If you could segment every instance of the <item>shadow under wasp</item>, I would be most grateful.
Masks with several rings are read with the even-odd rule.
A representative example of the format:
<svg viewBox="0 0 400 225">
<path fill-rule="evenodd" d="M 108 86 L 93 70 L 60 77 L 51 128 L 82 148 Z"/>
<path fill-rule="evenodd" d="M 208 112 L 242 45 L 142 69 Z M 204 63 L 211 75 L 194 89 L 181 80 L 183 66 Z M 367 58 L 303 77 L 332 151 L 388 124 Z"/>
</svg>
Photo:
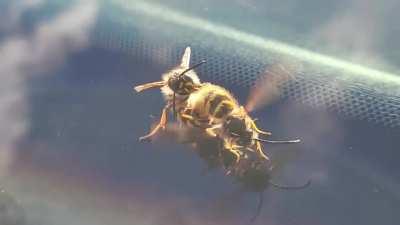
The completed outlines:
<svg viewBox="0 0 400 225">
<path fill-rule="evenodd" d="M 238 199 L 239 195 L 246 193 L 258 193 L 259 201 L 254 215 L 250 221 L 254 223 L 260 214 L 264 203 L 264 192 L 270 187 L 281 190 L 299 190 L 307 188 L 311 184 L 311 180 L 307 180 L 304 184 L 298 185 L 285 185 L 277 183 L 273 180 L 286 162 L 292 158 L 291 154 L 281 152 L 280 157 L 274 158 L 268 161 L 259 159 L 254 152 L 242 152 L 243 156 L 237 164 L 236 162 L 234 167 L 228 167 L 235 159 L 229 154 L 222 150 L 221 140 L 217 138 L 208 136 L 198 128 L 192 128 L 179 126 L 176 122 L 168 126 L 165 131 L 155 136 L 155 139 L 159 141 L 168 140 L 175 140 L 191 147 L 194 152 L 202 159 L 207 166 L 201 174 L 219 169 L 229 173 L 228 175 L 236 184 L 238 189 L 229 195 L 229 198 Z"/>
</svg>

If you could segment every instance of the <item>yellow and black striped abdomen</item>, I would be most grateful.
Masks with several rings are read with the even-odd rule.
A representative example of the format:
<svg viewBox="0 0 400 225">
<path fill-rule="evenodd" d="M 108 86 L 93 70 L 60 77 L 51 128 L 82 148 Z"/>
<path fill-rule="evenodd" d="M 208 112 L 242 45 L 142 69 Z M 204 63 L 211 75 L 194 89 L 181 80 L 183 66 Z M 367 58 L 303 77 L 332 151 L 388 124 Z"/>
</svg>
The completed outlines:
<svg viewBox="0 0 400 225">
<path fill-rule="evenodd" d="M 227 96 L 226 95 L 212 94 L 209 99 L 208 104 L 208 111 L 211 116 L 218 119 L 222 118 L 230 114 L 230 112 L 234 109 L 235 105 L 235 103 Z"/>
<path fill-rule="evenodd" d="M 225 89 L 221 87 L 216 85 L 209 84 L 203 89 L 204 91 L 204 109 L 207 113 L 210 116 L 217 119 L 220 119 L 230 114 L 232 110 L 236 107 L 238 107 L 238 103 L 237 102 L 229 92 Z"/>
<path fill-rule="evenodd" d="M 222 87 L 208 83 L 203 83 L 198 89 L 189 96 L 187 103 L 187 110 L 190 111 L 190 115 L 198 122 L 203 125 L 205 124 L 209 126 L 209 122 L 216 119 L 222 119 L 226 116 L 230 114 L 236 107 L 239 107 L 237 101 L 233 97 L 227 90 Z"/>
</svg>

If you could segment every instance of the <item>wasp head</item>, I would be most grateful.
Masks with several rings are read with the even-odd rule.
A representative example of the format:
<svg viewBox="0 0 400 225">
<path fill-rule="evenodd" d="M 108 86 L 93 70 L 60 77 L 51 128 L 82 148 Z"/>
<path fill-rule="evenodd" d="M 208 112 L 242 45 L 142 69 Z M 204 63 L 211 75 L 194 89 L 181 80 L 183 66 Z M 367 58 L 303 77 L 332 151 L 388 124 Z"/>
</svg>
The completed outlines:
<svg viewBox="0 0 400 225">
<path fill-rule="evenodd" d="M 203 60 L 202 61 L 186 69 L 180 73 L 176 72 L 174 74 L 168 81 L 168 87 L 172 89 L 174 93 L 176 93 L 180 95 L 187 95 L 194 91 L 198 85 L 194 81 L 192 77 L 187 74 L 187 73 L 206 62 L 207 61 Z"/>
<path fill-rule="evenodd" d="M 175 73 L 168 81 L 168 86 L 171 90 L 180 95 L 187 95 L 194 91 L 195 88 L 195 84 L 192 78 L 188 75 L 187 74 L 183 74 Z"/>
<path fill-rule="evenodd" d="M 246 119 L 235 116 L 229 116 L 225 121 L 225 128 L 228 134 L 232 137 L 237 138 L 237 141 L 239 145 L 246 146 L 250 145 L 253 139 L 253 130 L 249 129 L 246 123 Z"/>
</svg>

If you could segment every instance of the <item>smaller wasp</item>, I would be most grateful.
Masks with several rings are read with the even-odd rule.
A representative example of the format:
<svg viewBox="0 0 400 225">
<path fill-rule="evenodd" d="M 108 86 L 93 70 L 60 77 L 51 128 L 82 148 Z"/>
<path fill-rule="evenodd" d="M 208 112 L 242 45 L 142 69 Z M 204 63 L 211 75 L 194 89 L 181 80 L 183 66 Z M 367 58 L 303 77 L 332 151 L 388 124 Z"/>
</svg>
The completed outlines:
<svg viewBox="0 0 400 225">
<path fill-rule="evenodd" d="M 291 157 L 288 157 L 286 152 L 284 157 L 277 155 L 268 161 L 260 159 L 256 153 L 251 151 L 240 151 L 240 160 L 236 164 L 234 155 L 229 154 L 229 150 L 224 149 L 224 140 L 216 137 L 212 137 L 206 134 L 201 128 L 184 126 L 180 126 L 176 123 L 172 123 L 162 134 L 157 136 L 160 140 L 177 140 L 182 143 L 188 144 L 193 148 L 195 153 L 204 161 L 208 168 L 202 172 L 207 172 L 213 169 L 222 169 L 228 176 L 232 178 L 239 187 L 239 190 L 229 195 L 234 199 L 239 199 L 239 195 L 250 192 L 259 194 L 259 201 L 256 212 L 250 221 L 254 222 L 261 212 L 264 202 L 264 198 L 263 194 L 265 190 L 271 186 L 276 189 L 293 190 L 306 189 L 311 183 L 310 179 L 305 184 L 290 186 L 276 183 L 272 180 L 274 176 Z"/>
<path fill-rule="evenodd" d="M 263 202 L 264 198 L 263 194 L 266 189 L 271 186 L 277 189 L 290 190 L 298 190 L 307 188 L 311 184 L 311 180 L 309 180 L 303 184 L 296 186 L 291 186 L 278 184 L 272 181 L 272 176 L 274 172 L 274 168 L 269 161 L 259 160 L 255 160 L 250 158 L 245 159 L 241 160 L 240 164 L 236 166 L 234 170 L 231 174 L 237 183 L 238 183 L 242 186 L 242 190 L 246 192 L 252 192 L 259 193 L 259 202 L 256 211 L 255 215 L 251 218 L 251 222 L 254 222 L 260 214 L 263 206 Z"/>
<path fill-rule="evenodd" d="M 162 80 L 160 81 L 148 83 L 134 87 L 135 91 L 140 92 L 148 89 L 157 88 L 161 88 L 161 91 L 165 99 L 166 103 L 162 111 L 160 121 L 153 129 L 150 133 L 140 138 L 140 140 L 144 140 L 148 139 L 152 137 L 161 129 L 165 129 L 168 120 L 167 116 L 169 111 L 172 109 L 175 118 L 178 112 L 185 107 L 186 100 L 191 93 L 198 89 L 201 85 L 200 80 L 194 70 L 197 67 L 206 62 L 204 60 L 190 67 L 191 48 L 187 47 L 182 57 L 181 62 L 179 65 L 167 72 L 162 75 Z"/>
</svg>

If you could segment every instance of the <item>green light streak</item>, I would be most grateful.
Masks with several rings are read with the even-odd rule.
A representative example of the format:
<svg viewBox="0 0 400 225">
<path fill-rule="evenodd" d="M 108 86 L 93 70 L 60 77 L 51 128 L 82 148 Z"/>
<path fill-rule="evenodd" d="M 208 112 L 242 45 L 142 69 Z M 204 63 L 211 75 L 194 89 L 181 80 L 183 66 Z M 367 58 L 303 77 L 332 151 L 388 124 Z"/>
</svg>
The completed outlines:
<svg viewBox="0 0 400 225">
<path fill-rule="evenodd" d="M 244 32 L 234 28 L 219 24 L 213 23 L 204 19 L 196 18 L 158 4 L 145 2 L 146 1 L 128 1 L 114 0 L 122 9 L 139 13 L 170 23 L 199 30 L 213 35 L 242 43 L 259 49 L 263 49 L 267 51 L 290 56 L 302 61 L 328 67 L 333 69 L 340 70 L 344 73 L 354 75 L 346 78 L 356 78 L 373 82 L 386 83 L 392 85 L 400 86 L 400 76 L 395 74 L 374 69 L 342 60 L 329 56 L 310 51 L 299 47 L 294 46 L 278 41 L 262 37 Z"/>
</svg>

